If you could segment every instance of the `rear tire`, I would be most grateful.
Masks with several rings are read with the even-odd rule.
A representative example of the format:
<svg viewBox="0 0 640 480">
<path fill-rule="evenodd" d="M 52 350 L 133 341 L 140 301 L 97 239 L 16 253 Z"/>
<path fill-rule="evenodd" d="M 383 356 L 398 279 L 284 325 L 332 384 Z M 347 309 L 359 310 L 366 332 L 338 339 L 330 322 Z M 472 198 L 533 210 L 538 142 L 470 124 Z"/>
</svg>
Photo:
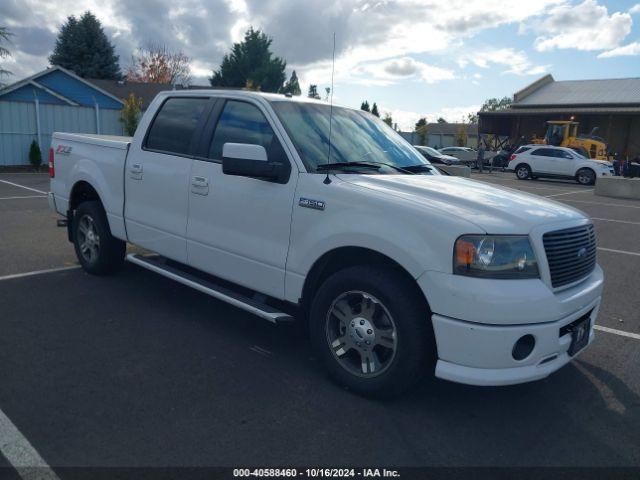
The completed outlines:
<svg viewBox="0 0 640 480">
<path fill-rule="evenodd" d="M 515 171 L 516 177 L 520 180 L 524 180 L 532 178 L 531 171 L 530 167 L 528 165 L 524 164 L 520 164 L 516 167 Z"/>
<path fill-rule="evenodd" d="M 98 201 L 88 201 L 80 204 L 75 213 L 72 225 L 73 241 L 77 257 L 82 267 L 86 272 L 96 275 L 106 275 L 116 271 L 123 266 L 126 247 L 126 243 L 112 236 L 103 207 Z"/>
<path fill-rule="evenodd" d="M 576 181 L 581 185 L 591 185 L 595 184 L 596 176 L 594 171 L 588 168 L 581 168 L 576 174 Z"/>
<path fill-rule="evenodd" d="M 428 307 L 416 284 L 393 268 L 365 266 L 354 266 L 337 272 L 325 280 L 318 290 L 312 302 L 309 317 L 311 341 L 315 351 L 334 380 L 341 385 L 361 395 L 377 397 L 390 397 L 398 395 L 410 387 L 426 374 L 433 375 L 437 354 Z"/>
</svg>

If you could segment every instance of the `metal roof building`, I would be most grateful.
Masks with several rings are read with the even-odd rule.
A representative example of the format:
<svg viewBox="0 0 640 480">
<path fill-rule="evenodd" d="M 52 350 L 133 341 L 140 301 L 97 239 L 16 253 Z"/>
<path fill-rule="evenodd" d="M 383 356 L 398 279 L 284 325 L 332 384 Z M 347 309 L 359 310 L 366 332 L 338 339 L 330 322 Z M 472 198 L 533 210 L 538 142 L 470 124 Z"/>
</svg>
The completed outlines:
<svg viewBox="0 0 640 480">
<path fill-rule="evenodd" d="M 597 127 L 597 134 L 605 139 L 610 151 L 633 157 L 640 154 L 640 78 L 556 81 L 552 75 L 546 75 L 514 94 L 514 101 L 509 109 L 492 112 L 479 112 L 479 134 L 492 134 L 507 137 L 514 141 L 522 137 L 543 136 L 547 120 L 568 120 L 573 119 L 580 122 L 580 133 L 589 133 Z"/>
</svg>

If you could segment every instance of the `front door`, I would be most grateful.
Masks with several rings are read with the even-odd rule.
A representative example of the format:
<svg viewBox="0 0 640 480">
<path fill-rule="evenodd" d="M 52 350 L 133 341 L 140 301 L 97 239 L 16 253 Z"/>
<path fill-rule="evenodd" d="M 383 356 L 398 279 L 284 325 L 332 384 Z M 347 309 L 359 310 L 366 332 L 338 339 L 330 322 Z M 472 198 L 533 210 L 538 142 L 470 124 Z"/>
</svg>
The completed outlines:
<svg viewBox="0 0 640 480">
<path fill-rule="evenodd" d="M 171 97 L 164 101 L 149 128 L 146 136 L 139 145 L 132 145 L 125 169 L 125 220 L 128 238 L 130 242 L 180 262 L 186 262 L 186 230 L 188 215 L 189 190 L 191 182 L 192 151 L 202 128 L 210 101 L 205 98 L 183 97 Z"/>
<path fill-rule="evenodd" d="M 210 122 L 216 122 L 209 141 L 203 141 L 201 157 L 193 161 L 189 200 L 189 221 L 187 229 L 188 262 L 191 266 L 230 281 L 275 297 L 283 298 L 286 259 L 288 251 L 292 210 L 298 172 L 290 174 L 287 183 L 282 184 L 246 177 L 225 175 L 222 171 L 222 148 L 225 143 L 239 143 L 261 145 L 266 149 L 269 161 L 278 161 L 291 165 L 280 139 L 268 119 L 269 112 L 260 105 L 242 100 L 220 100 L 211 116 Z"/>
</svg>

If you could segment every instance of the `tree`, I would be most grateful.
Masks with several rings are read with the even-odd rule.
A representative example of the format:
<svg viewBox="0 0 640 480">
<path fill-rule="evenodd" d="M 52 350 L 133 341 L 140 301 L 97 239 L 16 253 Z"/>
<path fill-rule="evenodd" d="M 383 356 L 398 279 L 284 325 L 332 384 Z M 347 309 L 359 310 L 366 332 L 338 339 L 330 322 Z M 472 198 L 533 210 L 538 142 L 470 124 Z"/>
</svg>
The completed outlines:
<svg viewBox="0 0 640 480">
<path fill-rule="evenodd" d="M 480 111 L 493 111 L 502 110 L 510 107 L 512 102 L 512 98 L 506 96 L 500 99 L 494 98 L 486 99 L 481 108 Z"/>
<path fill-rule="evenodd" d="M 134 94 L 130 93 L 128 98 L 125 101 L 119 119 L 123 126 L 125 133 L 129 136 L 133 136 L 137 128 L 140 117 L 140 114 L 142 102 L 142 98 L 136 98 Z"/>
<path fill-rule="evenodd" d="M 367 112 L 370 112 L 370 107 L 368 101 L 367 102 L 366 100 L 362 102 L 360 109 Z"/>
<path fill-rule="evenodd" d="M 281 90 L 281 93 L 294 95 L 298 96 L 301 95 L 301 90 L 298 79 L 295 69 L 293 71 L 290 78 L 284 85 Z"/>
<path fill-rule="evenodd" d="M 35 139 L 30 143 L 29 156 L 29 161 L 36 171 L 38 170 L 42 162 L 41 150 L 38 143 Z"/>
<path fill-rule="evenodd" d="M 393 128 L 393 120 L 391 114 L 387 112 L 385 112 L 384 115 L 383 119 L 382 119 L 388 126 Z"/>
<path fill-rule="evenodd" d="M 9 42 L 12 35 L 7 29 L 6 27 L 0 27 L 0 44 L 4 42 Z M 0 59 L 7 58 L 11 56 L 11 54 L 9 50 L 1 45 L 0 46 Z M 3 69 L 0 65 L 0 78 L 7 75 L 9 75 L 12 73 L 10 71 Z M 0 83 L 0 88 L 4 85 L 1 81 Z"/>
<path fill-rule="evenodd" d="M 426 118 L 422 117 L 416 122 L 415 127 L 415 131 L 417 135 L 418 139 L 418 145 L 425 145 L 426 143 L 428 132 L 428 127 Z"/>
<path fill-rule="evenodd" d="M 455 141 L 457 146 L 461 147 L 465 147 L 467 144 L 468 137 L 467 128 L 467 124 L 463 123 L 462 123 L 458 125 L 454 139 Z"/>
<path fill-rule="evenodd" d="M 139 47 L 137 52 L 132 56 L 131 63 L 127 69 L 126 74 L 126 79 L 132 82 L 170 84 L 174 84 L 179 83 L 183 85 L 187 85 L 191 82 L 190 63 L 190 58 L 181 51 L 171 51 L 167 46 L 162 44 L 149 43 L 143 47 Z"/>
<path fill-rule="evenodd" d="M 212 86 L 245 88 L 249 80 L 255 88 L 265 92 L 277 93 L 283 86 L 285 79 L 285 72 L 286 62 L 278 57 L 274 57 L 270 49 L 272 39 L 260 31 L 249 27 L 242 42 L 234 44 L 230 53 L 225 55 L 219 69 L 209 79 Z"/>
<path fill-rule="evenodd" d="M 500 99 L 496 98 L 490 98 L 484 101 L 484 102 L 480 109 L 481 112 L 502 110 L 510 107 L 512 102 L 512 98 L 506 96 Z M 471 113 L 467 115 L 467 119 L 468 123 L 474 124 L 478 123 L 478 113 Z"/>
<path fill-rule="evenodd" d="M 121 72 L 118 63 L 119 58 L 115 53 L 115 49 L 105 34 L 100 22 L 91 12 L 87 11 L 78 20 L 73 15 L 67 18 L 66 23 L 62 25 L 58 34 L 54 51 L 49 58 L 49 62 L 53 65 L 57 65 L 70 70 L 82 77 L 88 78 L 111 79 L 121 79 Z"/>
<path fill-rule="evenodd" d="M 320 96 L 317 91 L 317 85 L 315 84 L 310 84 L 309 87 L 307 96 L 309 97 L 307 98 L 320 99 Z"/>
<path fill-rule="evenodd" d="M 380 116 L 377 105 L 374 101 L 371 111 L 372 114 L 378 117 L 380 117 Z"/>
<path fill-rule="evenodd" d="M 437 120 L 437 123 L 440 124 L 444 124 L 448 123 L 443 117 L 439 117 Z"/>
<path fill-rule="evenodd" d="M 331 88 L 329 87 L 325 87 L 325 101 L 329 101 L 330 94 L 331 92 Z"/>
</svg>

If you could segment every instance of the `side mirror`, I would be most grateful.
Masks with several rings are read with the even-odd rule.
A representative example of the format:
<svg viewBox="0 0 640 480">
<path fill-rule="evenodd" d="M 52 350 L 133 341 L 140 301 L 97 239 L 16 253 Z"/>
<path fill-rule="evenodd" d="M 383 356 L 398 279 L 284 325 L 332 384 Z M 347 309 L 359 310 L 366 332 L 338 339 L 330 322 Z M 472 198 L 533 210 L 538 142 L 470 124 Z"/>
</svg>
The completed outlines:
<svg viewBox="0 0 640 480">
<path fill-rule="evenodd" d="M 289 175 L 288 167 L 279 162 L 269 162 L 265 148 L 259 145 L 234 143 L 225 143 L 223 146 L 222 161 L 222 167 L 223 173 L 227 175 L 242 176 L 280 183 L 287 183 Z"/>
</svg>

